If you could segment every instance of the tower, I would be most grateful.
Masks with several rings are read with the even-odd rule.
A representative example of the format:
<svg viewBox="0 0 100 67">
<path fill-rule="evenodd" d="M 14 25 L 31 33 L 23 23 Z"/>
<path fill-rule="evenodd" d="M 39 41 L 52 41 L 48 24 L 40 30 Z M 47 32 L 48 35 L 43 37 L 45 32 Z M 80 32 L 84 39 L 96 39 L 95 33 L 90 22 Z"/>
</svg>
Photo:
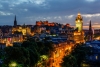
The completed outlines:
<svg viewBox="0 0 100 67">
<path fill-rule="evenodd" d="M 90 21 L 88 34 L 88 40 L 91 41 L 93 40 L 93 32 L 91 24 L 91 19 Z"/>
<path fill-rule="evenodd" d="M 15 14 L 14 25 L 15 26 L 17 26 L 16 16 Z"/>
<path fill-rule="evenodd" d="M 81 32 L 83 29 L 83 18 L 82 18 L 80 13 L 79 12 L 75 20 L 76 26 L 76 27 L 78 30 L 78 32 Z"/>
<path fill-rule="evenodd" d="M 77 30 L 74 31 L 74 41 L 77 43 L 84 43 L 85 42 L 84 37 L 83 24 L 83 19 L 80 13 L 79 12 L 76 18 L 75 17 L 75 22 Z"/>
</svg>

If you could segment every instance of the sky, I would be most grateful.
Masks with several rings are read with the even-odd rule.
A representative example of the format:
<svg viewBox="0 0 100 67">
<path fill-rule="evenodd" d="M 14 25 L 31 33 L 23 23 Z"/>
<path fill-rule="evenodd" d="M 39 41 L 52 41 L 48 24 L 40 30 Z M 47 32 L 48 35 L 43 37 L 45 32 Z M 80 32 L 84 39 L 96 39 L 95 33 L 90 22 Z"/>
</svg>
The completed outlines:
<svg viewBox="0 0 100 67">
<path fill-rule="evenodd" d="M 78 12 L 80 12 L 83 18 L 83 24 L 85 25 L 89 25 L 89 21 L 91 20 L 92 25 L 99 25 L 100 23 L 100 0 L 0 0 L 0 25 L 13 25 L 14 18 L 15 14 L 17 18 L 17 23 L 22 25 L 22 24 L 26 23 L 24 24 L 30 24 L 34 25 L 36 21 L 40 21 L 41 20 L 43 21 L 48 20 L 50 22 L 55 22 L 64 24 L 69 23 L 71 25 L 75 25 L 75 17 L 77 16 Z"/>
</svg>

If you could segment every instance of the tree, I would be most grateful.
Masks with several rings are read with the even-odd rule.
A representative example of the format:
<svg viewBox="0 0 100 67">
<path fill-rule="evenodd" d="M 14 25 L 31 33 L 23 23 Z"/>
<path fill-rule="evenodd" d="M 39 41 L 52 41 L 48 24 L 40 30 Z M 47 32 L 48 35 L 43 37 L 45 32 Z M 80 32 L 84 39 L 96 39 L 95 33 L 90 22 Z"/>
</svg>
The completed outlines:
<svg viewBox="0 0 100 67">
<path fill-rule="evenodd" d="M 77 67 L 76 60 L 77 59 L 73 56 L 71 55 L 67 55 L 69 56 L 65 56 L 63 59 L 63 62 L 61 64 L 62 67 Z"/>
<path fill-rule="evenodd" d="M 50 41 L 45 41 L 44 44 L 45 47 L 44 47 L 43 51 L 45 55 L 49 55 L 50 54 L 49 51 L 53 51 L 54 47 L 53 48 L 53 43 Z"/>
<path fill-rule="evenodd" d="M 30 62 L 30 66 L 34 66 L 38 61 L 40 57 L 40 55 L 38 51 L 38 47 L 36 43 L 31 39 L 31 40 L 24 41 L 21 46 L 22 47 L 23 47 L 29 51 L 29 52 L 30 58 L 29 56 Z M 32 43 L 32 41 L 33 41 L 33 42 Z"/>
<path fill-rule="evenodd" d="M 44 43 L 41 41 L 40 41 L 36 42 L 36 43 L 38 47 L 38 50 L 37 51 L 42 55 L 44 55 L 44 52 L 43 51 L 45 47 Z"/>
<path fill-rule="evenodd" d="M 48 42 L 48 38 L 44 41 L 38 41 L 33 38 L 28 38 L 26 42 L 25 40 L 21 45 L 21 47 L 23 47 L 29 51 L 30 58 L 29 56 L 30 62 L 30 66 L 34 66 L 37 65 L 41 58 L 41 56 L 46 55 L 44 56 L 49 56 L 50 53 L 49 53 L 52 49 L 53 51 L 53 43 L 49 41 Z M 40 64 L 42 62 L 41 60 Z"/>
<path fill-rule="evenodd" d="M 5 52 L 4 65 L 7 66 L 13 61 L 17 62 L 15 63 L 21 64 L 26 67 L 28 67 L 30 63 L 29 57 L 29 53 L 28 50 L 22 47 L 6 47 L 4 50 Z"/>
<path fill-rule="evenodd" d="M 0 48 L 0 60 L 2 58 L 3 54 L 3 50 L 4 49 Z"/>
<path fill-rule="evenodd" d="M 80 67 L 81 63 L 86 59 L 86 55 L 90 52 L 90 48 L 84 46 L 84 44 L 80 44 L 82 45 L 78 44 L 71 53 L 76 59 L 77 61 L 77 65 Z"/>
<path fill-rule="evenodd" d="M 80 67 L 82 62 L 85 60 L 86 60 L 86 56 L 90 53 L 91 49 L 90 47 L 85 47 L 84 44 L 77 44 L 74 49 L 70 54 L 70 55 L 64 57 L 63 61 L 64 61 L 62 64 L 63 67 L 64 67 L 65 64 L 65 67 L 74 67 L 76 66 L 73 66 L 73 64 L 71 65 L 70 61 L 71 62 L 73 63 L 77 65 L 76 67 Z"/>
</svg>

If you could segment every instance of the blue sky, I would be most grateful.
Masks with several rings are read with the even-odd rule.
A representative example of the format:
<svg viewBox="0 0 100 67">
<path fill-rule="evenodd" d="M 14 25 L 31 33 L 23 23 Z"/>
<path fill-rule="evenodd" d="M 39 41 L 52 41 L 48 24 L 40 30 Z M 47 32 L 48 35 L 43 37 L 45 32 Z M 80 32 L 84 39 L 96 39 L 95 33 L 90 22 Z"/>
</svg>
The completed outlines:
<svg viewBox="0 0 100 67">
<path fill-rule="evenodd" d="M 84 25 L 88 25 L 88 24 L 91 19 L 93 26 L 94 24 L 96 25 L 100 24 L 100 0 L 0 0 L 0 25 L 13 25 L 14 18 L 15 14 L 17 16 L 17 20 L 18 24 L 32 24 L 34 25 L 36 21 L 42 20 L 45 21 L 43 20 L 48 20 L 49 22 L 53 22 L 64 23 L 64 24 L 68 23 L 72 25 L 75 25 L 75 17 L 76 17 L 78 12 L 80 12 L 83 18 L 83 23 Z"/>
</svg>

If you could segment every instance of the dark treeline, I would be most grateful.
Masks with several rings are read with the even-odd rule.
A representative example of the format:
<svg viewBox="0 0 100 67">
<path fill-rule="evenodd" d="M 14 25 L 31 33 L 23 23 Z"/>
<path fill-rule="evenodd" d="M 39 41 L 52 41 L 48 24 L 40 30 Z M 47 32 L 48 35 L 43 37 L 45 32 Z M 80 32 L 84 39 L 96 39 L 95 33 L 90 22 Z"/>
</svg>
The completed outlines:
<svg viewBox="0 0 100 67">
<path fill-rule="evenodd" d="M 61 64 L 62 67 L 82 67 L 82 64 L 85 60 L 86 62 L 86 57 L 89 53 L 90 55 L 91 49 L 90 47 L 85 47 L 84 44 L 77 44 L 71 53 L 63 58 L 63 62 Z"/>
<path fill-rule="evenodd" d="M 45 56 L 49 57 L 49 55 L 50 53 L 48 52 L 52 51 L 53 47 L 52 42 L 46 40 L 48 39 L 46 38 L 42 41 L 40 41 L 37 39 L 30 38 L 28 39 L 22 43 L 14 43 L 13 46 L 5 47 L 2 51 L 1 49 L 0 58 L 1 58 L 3 62 L 2 63 L 2 67 L 9 67 L 13 65 L 16 65 L 16 67 L 35 67 L 39 64 L 37 63 L 44 63 L 42 62 L 46 63 L 44 62 L 45 60 L 44 58 L 43 61 L 39 61 L 41 60 L 41 56 Z"/>
</svg>

